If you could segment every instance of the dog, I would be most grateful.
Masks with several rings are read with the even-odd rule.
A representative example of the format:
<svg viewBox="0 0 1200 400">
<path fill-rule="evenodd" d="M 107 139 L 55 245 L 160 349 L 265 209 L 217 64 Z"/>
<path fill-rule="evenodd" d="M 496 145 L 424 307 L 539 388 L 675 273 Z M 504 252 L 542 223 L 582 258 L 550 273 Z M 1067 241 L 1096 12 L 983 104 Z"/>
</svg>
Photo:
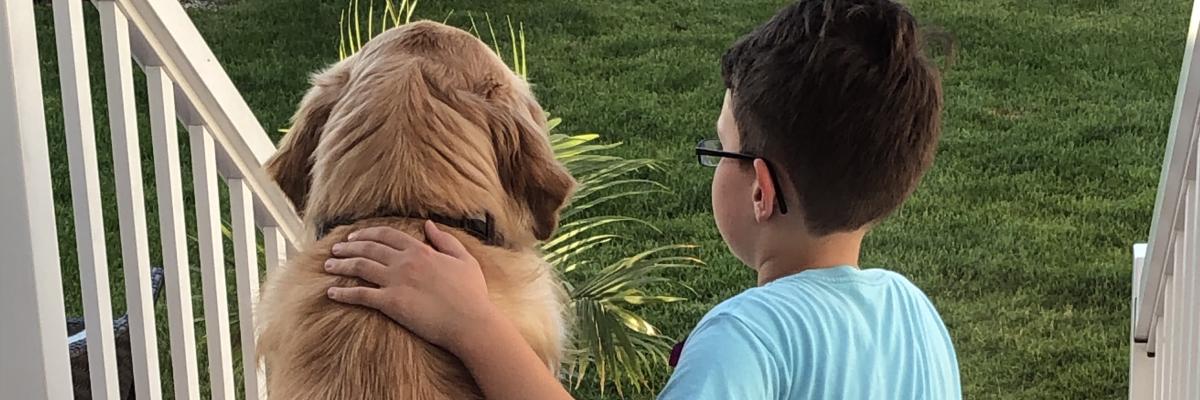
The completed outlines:
<svg viewBox="0 0 1200 400">
<path fill-rule="evenodd" d="M 291 128 L 265 167 L 298 211 L 314 241 L 297 245 L 297 254 L 267 278 L 260 295 L 257 349 L 267 373 L 267 395 L 277 400 L 479 399 L 482 395 L 469 373 L 454 356 L 419 338 L 377 311 L 333 302 L 324 296 L 328 287 L 366 285 L 363 281 L 331 275 L 322 270 L 331 248 L 354 230 L 370 226 L 392 226 L 425 241 L 421 224 L 430 218 L 459 239 L 482 266 L 491 300 L 512 321 L 549 370 L 557 374 L 568 333 L 563 284 L 535 247 L 557 229 L 559 213 L 574 189 L 575 181 L 554 155 L 549 144 L 545 114 L 527 84 L 478 38 L 462 30 L 426 20 L 390 29 L 366 43 L 359 52 L 313 75 L 311 88 L 302 99 Z"/>
</svg>

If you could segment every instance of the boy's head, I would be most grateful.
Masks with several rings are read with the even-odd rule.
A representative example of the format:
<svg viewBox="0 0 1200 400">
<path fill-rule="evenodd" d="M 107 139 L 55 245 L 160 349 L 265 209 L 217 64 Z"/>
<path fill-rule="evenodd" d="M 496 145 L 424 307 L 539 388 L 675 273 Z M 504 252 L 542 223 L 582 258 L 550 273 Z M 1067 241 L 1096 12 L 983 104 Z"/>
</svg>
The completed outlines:
<svg viewBox="0 0 1200 400">
<path fill-rule="evenodd" d="M 713 180 L 713 200 L 718 226 L 728 241 L 753 225 L 779 215 L 778 202 L 783 199 L 789 208 L 785 220 L 796 220 L 814 237 L 860 230 L 886 217 L 903 203 L 931 163 L 939 132 L 942 103 L 940 79 L 931 61 L 925 55 L 916 19 L 904 6 L 889 0 L 801 0 L 783 9 L 770 20 L 736 42 L 722 58 L 722 74 L 728 89 L 718 128 L 724 150 L 753 156 L 762 160 L 723 159 Z"/>
</svg>

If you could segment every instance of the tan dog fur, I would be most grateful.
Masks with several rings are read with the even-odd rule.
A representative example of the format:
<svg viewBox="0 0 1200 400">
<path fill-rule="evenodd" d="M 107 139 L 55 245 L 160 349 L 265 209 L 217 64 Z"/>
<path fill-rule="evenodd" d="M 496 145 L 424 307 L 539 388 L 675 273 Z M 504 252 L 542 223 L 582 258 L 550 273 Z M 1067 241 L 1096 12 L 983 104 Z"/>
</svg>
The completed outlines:
<svg viewBox="0 0 1200 400">
<path fill-rule="evenodd" d="M 384 208 L 457 217 L 491 212 L 505 243 L 503 247 L 485 246 L 469 235 L 447 227 L 481 264 L 492 300 L 513 322 L 551 371 L 561 362 L 567 328 L 563 318 L 565 299 L 560 281 L 536 251 L 536 243 L 549 237 L 557 226 L 558 213 L 574 188 L 574 181 L 560 163 L 555 160 L 547 140 L 544 114 L 524 80 L 513 74 L 489 48 L 468 32 L 431 22 L 415 22 L 387 31 L 366 44 L 360 52 L 313 76 L 313 86 L 302 100 L 292 128 L 266 167 L 300 212 L 312 237 L 322 222 L 341 217 L 367 217 Z M 258 350 L 267 371 L 268 395 L 275 400 L 311 399 L 344 400 L 453 399 L 481 398 L 469 373 L 454 356 L 422 340 L 375 310 L 335 303 L 324 296 L 330 286 L 363 285 L 361 281 L 329 275 L 322 267 L 333 245 L 357 228 L 378 225 L 394 226 L 424 240 L 419 221 L 405 218 L 369 218 L 338 228 L 315 242 L 298 244 L 299 253 L 267 277 L 257 312 L 259 317 Z"/>
</svg>

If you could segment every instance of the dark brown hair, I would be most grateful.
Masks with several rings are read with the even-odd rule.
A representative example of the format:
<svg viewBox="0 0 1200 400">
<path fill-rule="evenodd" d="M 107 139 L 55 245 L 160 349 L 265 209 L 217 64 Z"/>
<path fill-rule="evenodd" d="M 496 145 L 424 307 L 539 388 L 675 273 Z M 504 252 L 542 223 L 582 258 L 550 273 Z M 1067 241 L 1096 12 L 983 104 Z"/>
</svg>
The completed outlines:
<svg viewBox="0 0 1200 400">
<path fill-rule="evenodd" d="M 733 112 L 741 137 L 741 152 L 758 155 L 778 164 L 798 195 L 800 210 L 810 232 L 819 235 L 854 230 L 883 219 L 902 204 L 931 163 L 939 134 L 942 99 L 940 77 L 933 63 L 925 56 L 917 22 L 904 6 L 889 0 L 800 0 L 779 11 L 772 19 L 737 41 L 722 57 L 722 74 L 733 101 Z"/>
</svg>

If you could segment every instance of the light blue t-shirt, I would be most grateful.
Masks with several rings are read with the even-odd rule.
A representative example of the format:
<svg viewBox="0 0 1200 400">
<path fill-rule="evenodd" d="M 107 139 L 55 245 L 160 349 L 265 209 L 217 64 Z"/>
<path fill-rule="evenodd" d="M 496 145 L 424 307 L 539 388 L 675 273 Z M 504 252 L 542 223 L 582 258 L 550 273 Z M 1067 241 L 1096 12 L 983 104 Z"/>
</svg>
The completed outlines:
<svg viewBox="0 0 1200 400">
<path fill-rule="evenodd" d="M 957 357 L 944 323 L 926 295 L 902 275 L 882 269 L 859 270 L 848 265 L 831 268 L 808 270 L 745 291 L 719 304 L 704 316 L 685 341 L 678 365 L 658 399 L 662 400 L 757 399 L 962 399 Z"/>
</svg>

